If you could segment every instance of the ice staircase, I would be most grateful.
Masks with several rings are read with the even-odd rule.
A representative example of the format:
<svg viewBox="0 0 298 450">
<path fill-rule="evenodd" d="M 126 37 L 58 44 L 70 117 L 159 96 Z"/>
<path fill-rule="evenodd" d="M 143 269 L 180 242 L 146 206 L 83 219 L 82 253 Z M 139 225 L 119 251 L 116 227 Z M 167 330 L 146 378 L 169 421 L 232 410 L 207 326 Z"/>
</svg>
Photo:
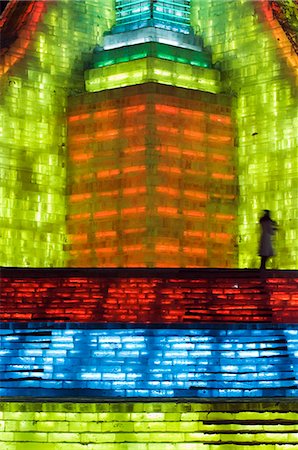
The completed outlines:
<svg viewBox="0 0 298 450">
<path fill-rule="evenodd" d="M 1 268 L 0 381 L 1 406 L 0 411 L 0 443 L 3 450 L 136 450 L 183 450 L 256 448 L 269 450 L 298 448 L 298 273 L 294 271 L 276 271 L 200 269 L 29 269 Z"/>
</svg>

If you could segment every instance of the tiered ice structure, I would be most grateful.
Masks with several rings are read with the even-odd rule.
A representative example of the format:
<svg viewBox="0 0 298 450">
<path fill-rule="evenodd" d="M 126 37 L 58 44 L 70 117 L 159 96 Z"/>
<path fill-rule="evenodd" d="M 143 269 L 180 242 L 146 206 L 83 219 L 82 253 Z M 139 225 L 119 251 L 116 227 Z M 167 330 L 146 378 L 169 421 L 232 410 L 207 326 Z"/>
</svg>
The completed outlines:
<svg viewBox="0 0 298 450">
<path fill-rule="evenodd" d="M 156 269 L 105 269 L 25 270 L 12 268 L 1 270 L 1 363 L 0 443 L 7 450 L 159 450 L 233 450 L 237 448 L 297 450 L 297 272 L 269 272 L 262 277 L 255 271 Z M 44 20 L 36 17 L 43 2 L 34 2 L 35 20 L 15 53 L 5 60 L 10 82 L 5 94 L 6 109 L 2 109 L 5 137 L 13 152 L 0 162 L 4 169 L 5 227 L 2 249 L 9 249 L 4 263 L 27 265 L 26 255 L 32 264 L 49 266 L 61 261 L 64 232 L 61 220 L 63 208 L 65 126 L 63 120 L 66 101 L 65 94 L 79 76 L 79 62 L 95 35 L 95 19 L 100 4 L 94 1 L 67 2 L 48 2 Z M 295 174 L 294 153 L 287 152 L 287 173 L 281 172 L 279 183 L 271 185 L 266 176 L 274 176 L 276 152 L 264 153 L 270 142 L 269 126 L 254 98 L 266 87 L 265 98 L 270 106 L 270 94 L 282 85 L 287 93 L 285 99 L 273 94 L 274 125 L 288 124 L 285 133 L 292 139 L 295 128 L 291 127 L 294 116 L 289 85 L 292 81 L 281 57 L 274 59 L 277 44 L 288 48 L 278 33 L 278 44 L 252 9 L 250 2 L 242 2 L 238 12 L 233 1 L 218 2 L 203 0 L 200 7 L 205 40 L 213 45 L 213 55 L 223 61 L 223 72 L 231 84 L 239 88 L 238 127 L 245 135 L 240 141 L 240 181 L 244 194 L 240 210 L 244 218 L 243 229 L 253 235 L 255 223 L 248 221 L 257 205 L 250 201 L 250 190 L 262 193 L 258 202 L 265 200 L 266 183 L 273 187 L 274 205 L 286 198 L 290 206 L 294 204 L 295 191 L 286 192 L 287 178 L 291 188 Z M 83 253 L 88 261 L 98 261 L 98 254 L 85 243 L 108 243 L 118 228 L 98 230 L 105 222 L 100 215 L 105 198 L 97 197 L 97 186 L 106 187 L 108 206 L 116 190 L 134 189 L 136 178 L 128 178 L 133 185 L 115 187 L 114 170 L 119 170 L 119 182 L 132 166 L 143 165 L 148 159 L 115 157 L 126 164 L 110 168 L 115 140 L 111 147 L 104 145 L 107 167 L 101 166 L 100 177 L 94 175 L 95 156 L 90 156 L 97 146 L 83 139 L 73 150 L 72 171 L 77 171 L 79 188 L 85 182 L 90 191 L 72 192 L 72 214 L 84 214 L 88 227 L 84 228 L 84 217 L 71 217 L 76 245 L 72 247 L 74 258 Z M 93 92 L 84 97 L 87 103 L 95 95 L 100 99 L 99 120 L 95 125 L 88 105 L 80 104 L 82 117 L 68 118 L 82 127 L 82 136 L 88 139 L 88 133 L 110 134 L 127 113 L 123 126 L 134 127 L 137 120 L 144 126 L 144 113 L 134 108 L 155 106 L 152 98 L 164 99 L 157 124 L 150 129 L 154 136 L 161 117 L 165 128 L 177 116 L 186 129 L 188 116 L 194 117 L 192 133 L 197 132 L 196 93 L 191 87 L 163 85 L 169 79 L 168 66 L 151 84 L 158 85 L 157 92 L 145 91 L 147 101 L 126 105 L 125 100 L 138 93 L 141 85 L 125 87 L 128 96 L 110 98 L 112 90 Z M 194 169 L 193 153 L 182 152 L 179 146 L 167 158 L 161 154 L 165 166 L 186 172 L 207 165 L 203 154 Z M 250 128 L 261 123 L 265 130 L 260 151 L 253 147 L 253 159 L 249 159 Z M 266 49 L 265 57 L 257 61 L 246 41 L 259 40 Z M 219 153 L 221 168 L 227 162 L 227 171 L 219 169 L 220 176 L 230 174 L 230 153 Z M 207 105 L 214 93 L 202 92 L 203 117 L 209 114 Z M 157 65 L 156 52 L 166 48 L 151 45 L 144 50 Z M 287 242 L 295 243 L 296 229 L 294 219 L 287 235 Z M 104 112 L 116 106 L 120 112 L 104 121 Z M 128 203 L 115 206 L 116 212 L 139 207 Z M 281 131 L 274 134 L 274 142 L 285 149 Z M 173 175 L 169 180 L 178 183 L 171 195 L 176 195 L 182 179 Z M 178 258 L 177 244 L 172 242 L 167 251 Z M 94 64 L 101 64 L 104 52 L 95 52 Z M 256 164 L 253 187 L 247 169 Z M 108 64 L 91 69 L 87 76 L 95 75 Z M 243 261 L 254 251 L 250 240 Z M 204 236 L 199 221 L 195 241 Z M 260 79 L 249 75 L 265 67 Z M 188 104 L 181 91 L 193 94 Z M 35 134 L 32 147 L 28 144 L 32 128 Z M 164 131 L 159 138 L 166 141 L 171 134 Z M 155 120 L 153 112 L 148 112 L 148 124 Z M 254 49 L 259 56 L 265 52 L 255 44 Z M 215 129 L 211 117 L 205 129 Z M 270 20 L 275 34 L 279 31 L 275 21 Z M 146 80 L 149 66 L 141 66 Z M 132 69 L 130 61 L 117 61 Z M 28 155 L 22 160 L 22 143 Z M 267 83 L 277 73 L 276 83 Z M 230 119 L 227 111 L 218 115 Z M 268 168 L 264 182 L 262 168 Z M 282 257 L 286 264 L 289 258 L 285 252 Z M 101 13 L 109 2 L 103 0 Z M 264 160 L 272 162 L 272 166 L 262 164 Z M 34 48 L 29 34 L 34 33 Z M 170 64 L 186 63 L 177 59 Z M 181 160 L 191 165 L 183 168 Z M 179 81 L 179 77 L 173 77 L 173 84 Z M 113 187 L 107 188 L 108 177 Z M 33 33 L 36 22 L 39 30 Z M 28 45 L 29 51 L 22 60 Z"/>
<path fill-rule="evenodd" d="M 167 2 L 160 1 L 116 1 L 116 24 L 104 38 L 102 47 L 95 49 L 92 66 L 85 74 L 87 94 L 71 97 L 68 115 L 69 161 L 68 191 L 69 195 L 68 227 L 69 233 L 69 261 L 70 266 L 123 267 L 231 267 L 236 264 L 236 210 L 237 206 L 234 138 L 229 97 L 219 93 L 221 89 L 220 72 L 212 67 L 210 54 L 203 50 L 201 40 L 195 36 L 190 25 L 190 1 Z"/>
</svg>

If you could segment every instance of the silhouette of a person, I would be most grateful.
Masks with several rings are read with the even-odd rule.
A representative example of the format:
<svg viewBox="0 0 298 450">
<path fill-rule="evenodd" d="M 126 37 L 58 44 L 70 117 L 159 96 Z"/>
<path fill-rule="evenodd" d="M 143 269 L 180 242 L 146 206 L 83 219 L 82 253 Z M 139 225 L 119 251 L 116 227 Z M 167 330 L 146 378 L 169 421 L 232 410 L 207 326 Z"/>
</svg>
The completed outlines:
<svg viewBox="0 0 298 450">
<path fill-rule="evenodd" d="M 265 269 L 267 260 L 275 254 L 272 243 L 272 238 L 275 233 L 277 226 L 276 222 L 271 219 L 269 210 L 264 210 L 264 214 L 259 221 L 261 228 L 261 235 L 259 249 L 259 255 L 261 258 L 261 262 L 260 269 Z"/>
</svg>

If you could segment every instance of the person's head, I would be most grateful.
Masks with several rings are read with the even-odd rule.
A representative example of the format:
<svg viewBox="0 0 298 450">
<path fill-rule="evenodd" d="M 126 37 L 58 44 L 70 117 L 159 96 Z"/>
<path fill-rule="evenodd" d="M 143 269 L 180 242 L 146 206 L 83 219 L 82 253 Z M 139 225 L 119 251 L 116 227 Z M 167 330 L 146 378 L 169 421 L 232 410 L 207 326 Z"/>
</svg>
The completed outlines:
<svg viewBox="0 0 298 450">
<path fill-rule="evenodd" d="M 263 209 L 263 214 L 260 220 L 262 221 L 267 220 L 271 220 L 270 214 L 270 210 L 266 210 L 268 209 L 264 210 Z"/>
</svg>

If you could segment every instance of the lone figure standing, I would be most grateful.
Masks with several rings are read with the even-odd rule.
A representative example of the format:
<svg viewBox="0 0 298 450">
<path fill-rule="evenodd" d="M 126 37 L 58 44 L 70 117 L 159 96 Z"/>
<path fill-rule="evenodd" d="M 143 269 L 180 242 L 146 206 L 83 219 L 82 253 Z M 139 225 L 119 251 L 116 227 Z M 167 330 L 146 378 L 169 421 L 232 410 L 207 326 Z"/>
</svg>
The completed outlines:
<svg viewBox="0 0 298 450">
<path fill-rule="evenodd" d="M 261 256 L 261 262 L 260 269 L 265 269 L 267 260 L 275 254 L 273 249 L 272 242 L 272 237 L 277 229 L 277 223 L 271 219 L 269 210 L 264 210 L 264 215 L 260 218 L 259 222 L 261 227 L 261 236 L 259 250 L 259 256 Z"/>
</svg>

